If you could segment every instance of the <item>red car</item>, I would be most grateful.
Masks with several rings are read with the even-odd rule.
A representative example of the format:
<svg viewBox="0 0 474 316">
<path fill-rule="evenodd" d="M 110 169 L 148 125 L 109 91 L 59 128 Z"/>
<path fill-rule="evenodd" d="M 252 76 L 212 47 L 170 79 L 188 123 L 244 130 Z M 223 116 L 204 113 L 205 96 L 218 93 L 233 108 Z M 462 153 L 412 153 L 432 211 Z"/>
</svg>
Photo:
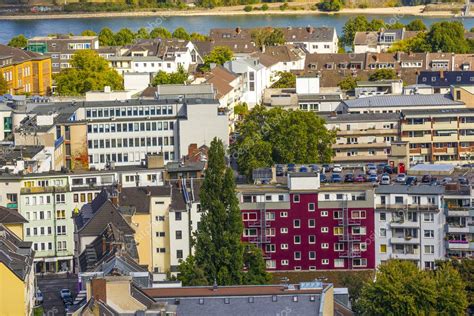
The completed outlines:
<svg viewBox="0 0 474 316">
<path fill-rule="evenodd" d="M 357 175 L 354 179 L 354 182 L 366 182 L 367 180 L 366 176 L 362 174 Z"/>
</svg>

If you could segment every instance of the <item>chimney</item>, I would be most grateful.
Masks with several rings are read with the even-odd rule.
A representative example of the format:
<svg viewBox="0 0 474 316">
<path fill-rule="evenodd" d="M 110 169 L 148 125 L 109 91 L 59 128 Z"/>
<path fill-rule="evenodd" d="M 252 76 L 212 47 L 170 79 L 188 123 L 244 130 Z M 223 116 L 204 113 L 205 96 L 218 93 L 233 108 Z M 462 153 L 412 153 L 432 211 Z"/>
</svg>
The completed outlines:
<svg viewBox="0 0 474 316">
<path fill-rule="evenodd" d="M 242 33 L 241 32 L 241 28 L 240 27 L 236 27 L 235 32 L 238 34 Z"/>
<path fill-rule="evenodd" d="M 309 25 L 306 27 L 306 31 L 311 34 L 314 32 L 314 28 Z"/>
<path fill-rule="evenodd" d="M 196 143 L 193 143 L 188 146 L 188 159 L 192 156 L 198 151 L 198 147 Z"/>
<path fill-rule="evenodd" d="M 440 70 L 440 79 L 444 79 L 444 70 Z"/>
<path fill-rule="evenodd" d="M 148 197 L 151 196 L 151 190 L 150 186 L 147 186 L 146 190 L 146 194 Z"/>
<path fill-rule="evenodd" d="M 216 279 L 214 279 L 213 287 L 213 291 L 217 291 L 218 287 Z"/>
<path fill-rule="evenodd" d="M 91 287 L 92 297 L 97 301 L 99 300 L 103 302 L 107 302 L 106 287 L 106 280 L 104 279 L 92 279 L 91 282 Z"/>
</svg>

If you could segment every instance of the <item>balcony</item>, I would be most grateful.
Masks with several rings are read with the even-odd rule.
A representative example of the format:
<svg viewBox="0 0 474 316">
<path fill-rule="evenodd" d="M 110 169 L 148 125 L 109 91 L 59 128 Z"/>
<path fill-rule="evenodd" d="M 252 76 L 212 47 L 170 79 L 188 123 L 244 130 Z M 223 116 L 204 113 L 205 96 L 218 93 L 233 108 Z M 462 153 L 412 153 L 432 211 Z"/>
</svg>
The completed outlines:
<svg viewBox="0 0 474 316">
<path fill-rule="evenodd" d="M 459 137 L 459 141 L 474 141 L 474 135 L 460 135 Z"/>
<path fill-rule="evenodd" d="M 448 205 L 447 209 L 448 211 L 447 216 L 450 217 L 467 217 L 471 216 L 470 213 L 471 213 L 469 207 L 449 207 Z"/>
<path fill-rule="evenodd" d="M 420 259 L 420 255 L 419 251 L 413 251 L 411 252 L 393 252 L 391 256 L 391 259 L 410 260 L 418 260 Z"/>
<path fill-rule="evenodd" d="M 271 241 L 270 237 L 248 237 L 248 242 L 253 243 L 270 243 Z"/>
<path fill-rule="evenodd" d="M 405 131 L 420 131 L 431 130 L 431 122 L 426 122 L 422 124 L 409 124 L 403 123 L 401 127 L 402 132 Z"/>
<path fill-rule="evenodd" d="M 363 136 L 368 135 L 397 135 L 399 130 L 395 129 L 362 129 L 360 130 L 341 130 L 337 132 L 338 137 L 339 136 L 355 136 L 359 135 Z"/>
<path fill-rule="evenodd" d="M 361 241 L 361 236 L 357 235 L 349 235 L 347 236 L 341 235 L 339 236 L 338 237 L 340 242 L 358 241 Z"/>
<path fill-rule="evenodd" d="M 451 225 L 448 224 L 448 233 L 469 233 L 470 231 L 470 227 L 468 225 L 464 226 L 458 225 L 455 226 Z"/>
<path fill-rule="evenodd" d="M 418 244 L 420 243 L 420 239 L 419 237 L 415 237 L 405 236 L 407 237 L 401 236 L 395 236 L 390 239 L 390 243 L 395 244 Z"/>
<path fill-rule="evenodd" d="M 290 202 L 288 201 L 280 201 L 278 202 L 248 202 L 240 203 L 240 206 L 239 204 L 241 210 L 264 210 L 262 209 L 271 210 L 289 210 L 290 208 Z"/>
<path fill-rule="evenodd" d="M 408 141 L 411 143 L 430 143 L 432 140 L 432 138 L 430 134 L 427 134 L 427 135 L 416 137 L 415 136 L 411 137 L 407 135 L 403 135 L 402 137 L 402 141 Z"/>
<path fill-rule="evenodd" d="M 449 249 L 458 250 L 456 249 L 466 250 L 470 249 L 470 242 L 466 240 L 449 240 L 448 243 L 448 249 Z"/>
<path fill-rule="evenodd" d="M 263 221 L 250 221 L 244 222 L 244 224 L 246 227 L 254 228 L 255 227 L 262 227 L 263 225 Z M 269 227 L 271 226 L 269 222 L 267 220 L 265 223 L 265 227 Z"/>
<path fill-rule="evenodd" d="M 381 148 L 381 149 L 385 148 L 389 148 L 391 146 L 387 143 L 374 143 L 362 142 L 360 143 L 353 143 L 349 144 L 345 143 L 343 144 L 337 143 L 333 145 L 334 150 L 335 149 L 345 149 L 364 148 Z"/>
<path fill-rule="evenodd" d="M 474 129 L 474 122 L 464 122 L 466 123 L 460 122 L 459 125 L 459 129 Z"/>
<path fill-rule="evenodd" d="M 438 212 L 440 207 L 436 204 L 377 204 L 375 209 L 382 210 L 388 210 L 392 211 L 397 210 L 403 211 L 401 210 L 425 211 L 431 211 Z"/>
<path fill-rule="evenodd" d="M 450 130 L 457 129 L 458 126 L 457 121 L 452 121 L 448 122 L 434 122 L 433 125 L 433 130 Z"/>
<path fill-rule="evenodd" d="M 64 193 L 69 191 L 69 186 L 49 186 L 45 187 L 25 187 L 20 189 L 21 194 L 41 193 Z"/>
<path fill-rule="evenodd" d="M 440 136 L 433 136 L 433 142 L 457 142 L 458 140 L 458 134 L 450 134 L 452 135 Z"/>
<path fill-rule="evenodd" d="M 419 222 L 415 222 L 402 219 L 400 220 L 394 220 L 390 223 L 390 227 L 393 228 L 418 228 L 419 226 Z"/>
<path fill-rule="evenodd" d="M 361 253 L 360 251 L 356 251 L 352 250 L 354 251 L 347 251 L 339 252 L 339 257 L 342 258 L 359 258 L 361 257 Z"/>
</svg>

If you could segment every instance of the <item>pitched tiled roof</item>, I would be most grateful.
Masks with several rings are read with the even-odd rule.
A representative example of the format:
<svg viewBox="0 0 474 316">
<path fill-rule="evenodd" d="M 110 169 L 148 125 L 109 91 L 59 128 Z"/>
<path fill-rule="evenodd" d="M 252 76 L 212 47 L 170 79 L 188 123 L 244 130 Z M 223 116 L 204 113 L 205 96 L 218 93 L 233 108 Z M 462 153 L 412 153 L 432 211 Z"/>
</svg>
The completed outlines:
<svg viewBox="0 0 474 316">
<path fill-rule="evenodd" d="M 12 56 L 14 64 L 15 63 L 21 63 L 25 61 L 36 59 L 45 59 L 50 58 L 34 52 L 27 51 L 17 48 L 12 47 L 5 45 L 0 44 L 0 56 Z"/>
<path fill-rule="evenodd" d="M 222 66 L 218 65 L 205 75 L 206 83 L 212 84 L 217 91 L 217 97 L 220 98 L 225 95 L 229 93 L 234 88 L 229 84 L 235 80 L 238 76 Z"/>
<path fill-rule="evenodd" d="M 16 210 L 0 206 L 0 224 L 10 224 L 27 223 L 28 221 Z"/>
</svg>

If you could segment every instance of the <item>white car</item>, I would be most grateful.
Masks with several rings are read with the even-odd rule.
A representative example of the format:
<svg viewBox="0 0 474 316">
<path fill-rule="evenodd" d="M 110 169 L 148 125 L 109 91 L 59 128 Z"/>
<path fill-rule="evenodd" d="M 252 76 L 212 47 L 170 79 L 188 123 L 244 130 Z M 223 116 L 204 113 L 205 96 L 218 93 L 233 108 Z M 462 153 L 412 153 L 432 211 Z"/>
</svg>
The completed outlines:
<svg viewBox="0 0 474 316">
<path fill-rule="evenodd" d="M 407 177 L 405 173 L 402 173 L 398 174 L 395 181 L 399 183 L 404 183 L 406 181 Z"/>
<path fill-rule="evenodd" d="M 65 298 L 69 298 L 72 297 L 72 294 L 70 290 L 68 289 L 61 289 L 60 292 L 60 297 L 64 300 Z"/>
<path fill-rule="evenodd" d="M 337 173 L 341 173 L 342 171 L 342 166 L 339 164 L 335 164 L 332 169 L 332 172 Z"/>
<path fill-rule="evenodd" d="M 391 181 L 391 179 L 389 175 L 385 174 L 383 175 L 382 175 L 381 179 L 380 184 L 385 185 L 390 185 Z"/>
<path fill-rule="evenodd" d="M 35 301 L 37 305 L 39 305 L 43 304 L 44 298 L 42 292 L 38 289 L 36 292 L 35 297 Z"/>
</svg>

